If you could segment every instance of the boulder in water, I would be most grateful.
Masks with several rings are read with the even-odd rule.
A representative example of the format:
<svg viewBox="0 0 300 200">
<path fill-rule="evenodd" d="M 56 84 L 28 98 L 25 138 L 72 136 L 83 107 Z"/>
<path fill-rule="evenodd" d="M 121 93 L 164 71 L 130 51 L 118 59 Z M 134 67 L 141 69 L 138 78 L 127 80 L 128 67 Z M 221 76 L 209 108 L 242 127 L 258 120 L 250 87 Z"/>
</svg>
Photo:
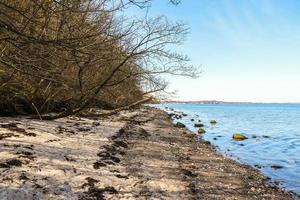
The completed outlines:
<svg viewBox="0 0 300 200">
<path fill-rule="evenodd" d="M 202 128 L 199 128 L 198 131 L 199 134 L 203 134 L 207 132 Z"/>
<path fill-rule="evenodd" d="M 204 127 L 204 124 L 200 123 L 196 123 L 195 122 L 194 127 Z"/>
<path fill-rule="evenodd" d="M 215 120 L 211 120 L 210 123 L 212 124 L 216 124 L 218 122 Z"/>
<path fill-rule="evenodd" d="M 283 168 L 283 166 L 279 165 L 271 165 L 271 168 L 275 169 L 275 170 Z"/>
<path fill-rule="evenodd" d="M 235 140 L 243 140 L 248 139 L 246 136 L 240 133 L 235 133 L 237 134 L 233 134 L 232 138 Z"/>
</svg>

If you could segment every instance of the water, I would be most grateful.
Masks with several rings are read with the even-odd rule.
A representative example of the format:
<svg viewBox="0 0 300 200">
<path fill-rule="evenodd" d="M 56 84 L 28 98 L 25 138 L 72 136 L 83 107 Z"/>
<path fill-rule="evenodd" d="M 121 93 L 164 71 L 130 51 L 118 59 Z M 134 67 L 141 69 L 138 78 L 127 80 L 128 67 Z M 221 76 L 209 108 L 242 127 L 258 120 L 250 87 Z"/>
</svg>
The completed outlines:
<svg viewBox="0 0 300 200">
<path fill-rule="evenodd" d="M 205 126 L 206 133 L 203 135 L 203 139 L 208 141 L 217 146 L 219 151 L 223 154 L 231 157 L 239 161 L 253 166 L 259 169 L 262 173 L 271 178 L 272 181 L 277 182 L 283 187 L 294 192 L 300 193 L 300 104 L 164 104 L 158 106 L 161 108 L 169 107 L 178 111 L 182 111 L 189 115 L 179 120 L 188 126 L 187 127 L 193 131 L 198 131 L 193 125 L 199 118 Z M 242 141 L 235 141 L 231 138 L 233 133 L 244 133 L 249 139 Z M 217 121 L 217 125 L 212 125 L 208 122 L 213 119 Z M 274 165 L 283 166 L 279 169 L 271 168 Z M 195 118 L 195 122 L 190 120 Z"/>
</svg>

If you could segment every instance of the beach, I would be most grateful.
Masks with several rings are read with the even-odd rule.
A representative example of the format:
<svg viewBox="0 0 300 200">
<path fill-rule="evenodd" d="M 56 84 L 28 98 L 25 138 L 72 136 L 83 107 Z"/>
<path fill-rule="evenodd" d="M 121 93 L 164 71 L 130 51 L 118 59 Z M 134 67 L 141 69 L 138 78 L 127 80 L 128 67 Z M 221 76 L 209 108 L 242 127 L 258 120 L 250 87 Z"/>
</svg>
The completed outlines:
<svg viewBox="0 0 300 200">
<path fill-rule="evenodd" d="M 108 117 L 97 119 L 94 115 L 92 119 L 76 117 L 71 117 L 50 121 L 43 121 L 24 118 L 0 118 L 0 199 L 157 199 L 272 199 L 297 199 L 296 195 L 268 183 L 269 179 L 257 170 L 220 155 L 210 143 L 200 139 L 188 129 L 175 127 L 167 113 L 156 108 L 144 107 L 139 109 L 123 111 Z"/>
</svg>

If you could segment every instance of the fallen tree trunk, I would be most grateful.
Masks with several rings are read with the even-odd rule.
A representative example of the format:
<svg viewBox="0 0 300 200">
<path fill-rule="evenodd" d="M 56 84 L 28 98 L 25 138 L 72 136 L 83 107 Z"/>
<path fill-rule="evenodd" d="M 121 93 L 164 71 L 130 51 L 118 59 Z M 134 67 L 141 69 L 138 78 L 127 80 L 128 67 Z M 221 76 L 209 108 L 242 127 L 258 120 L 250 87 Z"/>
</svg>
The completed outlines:
<svg viewBox="0 0 300 200">
<path fill-rule="evenodd" d="M 92 112 L 82 113 L 81 116 L 86 117 L 94 117 L 96 118 L 108 116 L 115 114 L 123 110 L 127 110 L 131 109 L 140 105 L 151 101 L 152 99 L 152 97 L 148 97 L 148 98 L 140 100 L 129 105 L 125 106 L 112 110 L 107 111 L 100 113 Z M 34 116 L 31 118 L 38 118 L 44 120 L 52 120 L 69 116 L 74 114 L 78 112 L 74 112 L 70 111 L 71 112 L 66 112 L 58 114 L 49 115 L 43 116 Z"/>
<path fill-rule="evenodd" d="M 112 110 L 106 111 L 101 113 L 97 113 L 93 112 L 83 114 L 82 116 L 87 117 L 104 117 L 112 115 L 124 110 L 128 110 L 139 106 L 142 104 L 149 102 L 152 100 L 152 97 L 147 97 L 149 98 L 143 99 L 141 100 L 133 103 L 129 105 L 125 106 Z"/>
</svg>

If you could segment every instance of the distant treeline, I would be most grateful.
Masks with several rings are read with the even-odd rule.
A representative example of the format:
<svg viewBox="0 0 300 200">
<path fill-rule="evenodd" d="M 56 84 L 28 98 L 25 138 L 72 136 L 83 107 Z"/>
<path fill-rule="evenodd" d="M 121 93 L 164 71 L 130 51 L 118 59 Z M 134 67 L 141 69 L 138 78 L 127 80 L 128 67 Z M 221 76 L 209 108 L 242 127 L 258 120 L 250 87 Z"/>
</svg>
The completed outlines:
<svg viewBox="0 0 300 200">
<path fill-rule="evenodd" d="M 80 112 L 85 109 L 95 107 L 111 109 L 128 105 L 140 100 L 151 94 L 164 90 L 167 84 L 160 76 L 164 74 L 195 76 L 197 73 L 193 67 L 188 64 L 189 59 L 184 55 L 178 54 L 172 50 L 174 44 L 181 44 L 188 30 L 183 24 L 169 22 L 165 17 L 149 18 L 126 18 L 126 10 L 135 7 L 142 10 L 151 1 L 115 0 L 0 0 L 0 113 L 4 115 L 27 114 L 35 115 L 46 119 L 62 117 Z M 54 115 L 47 115 L 50 113 L 57 113 Z"/>
</svg>

